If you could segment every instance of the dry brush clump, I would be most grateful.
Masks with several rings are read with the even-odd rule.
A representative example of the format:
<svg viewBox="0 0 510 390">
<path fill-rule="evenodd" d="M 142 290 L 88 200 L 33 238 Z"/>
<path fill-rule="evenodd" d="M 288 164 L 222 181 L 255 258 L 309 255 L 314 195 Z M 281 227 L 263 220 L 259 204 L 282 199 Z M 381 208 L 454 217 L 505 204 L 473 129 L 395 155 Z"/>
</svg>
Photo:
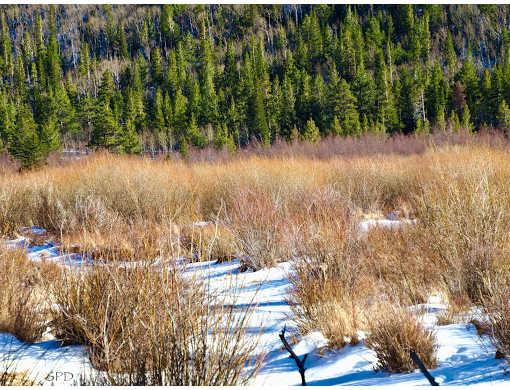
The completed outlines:
<svg viewBox="0 0 510 390">
<path fill-rule="evenodd" d="M 430 369 L 437 367 L 437 360 L 436 356 L 438 347 L 435 337 L 434 331 L 426 328 L 415 314 L 408 309 L 400 306 L 389 305 L 381 308 L 370 315 L 369 324 L 369 335 L 365 341 L 367 347 L 375 351 L 377 358 L 377 363 L 376 368 L 380 370 L 394 372 L 409 372 L 418 368 L 414 362 L 410 355 L 411 351 L 415 352 L 426 367 Z"/>
<path fill-rule="evenodd" d="M 479 321 L 472 321 L 477 328 L 479 335 L 487 334 L 497 351 L 496 357 L 504 358 L 510 363 L 510 274 L 507 269 L 485 277 L 484 281 L 488 291 L 488 294 L 482 298 L 482 303 L 483 313 L 485 317 L 485 324 Z"/>
<path fill-rule="evenodd" d="M 46 329 L 49 318 L 48 306 L 45 291 L 46 286 L 59 272 L 58 268 L 50 264 L 35 264 L 28 259 L 21 249 L 4 249 L 0 243 L 0 332 L 10 333 L 23 342 L 33 342 L 39 340 Z"/>
<path fill-rule="evenodd" d="M 294 319 L 301 334 L 305 334 L 314 329 L 320 329 L 328 340 L 331 347 L 342 347 L 349 343 L 354 344 L 358 342 L 358 331 L 365 328 L 365 313 L 370 305 L 370 297 L 373 292 L 373 280 L 364 267 L 362 255 L 364 244 L 356 234 L 356 220 L 351 221 L 344 209 L 344 213 L 336 216 L 323 213 L 315 218 L 316 224 L 305 228 L 297 235 L 294 262 L 294 270 L 289 277 L 291 282 L 290 301 Z M 327 212 L 327 208 L 321 211 Z"/>
<path fill-rule="evenodd" d="M 134 385 L 234 385 L 245 384 L 257 372 L 260 362 L 255 352 L 256 340 L 247 338 L 247 324 L 252 308 L 239 311 L 232 305 L 224 305 L 195 280 L 184 280 L 175 269 L 156 268 L 149 264 L 132 267 L 121 267 L 118 263 L 103 267 L 95 267 L 82 275 L 67 271 L 59 281 L 53 285 L 51 292 L 59 308 L 53 311 L 53 326 L 59 338 L 68 343 L 79 343 L 87 346 L 91 363 L 102 372 L 85 379 L 87 384 Z"/>
<path fill-rule="evenodd" d="M 443 285 L 450 297 L 458 297 L 463 300 L 467 299 L 476 303 L 488 293 L 484 281 L 485 276 L 499 269 L 508 269 L 510 262 L 509 242 L 510 236 L 510 187 L 509 183 L 508 154 L 488 149 L 476 149 L 467 154 L 462 150 L 454 150 L 447 152 L 438 152 L 434 164 L 434 178 L 423 183 L 420 193 L 416 196 L 414 204 L 422 233 L 416 236 L 414 242 L 424 256 L 429 269 L 440 271 Z"/>
</svg>

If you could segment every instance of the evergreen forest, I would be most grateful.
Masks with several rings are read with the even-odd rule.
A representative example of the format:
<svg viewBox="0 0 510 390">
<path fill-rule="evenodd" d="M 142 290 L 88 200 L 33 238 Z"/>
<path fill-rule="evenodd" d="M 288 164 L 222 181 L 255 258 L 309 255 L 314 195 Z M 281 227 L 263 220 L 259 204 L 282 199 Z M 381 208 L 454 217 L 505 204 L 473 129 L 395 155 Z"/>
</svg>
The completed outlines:
<svg viewBox="0 0 510 390">
<path fill-rule="evenodd" d="M 314 142 L 328 136 L 354 136 L 366 133 L 391 134 L 425 133 L 451 129 L 468 128 L 474 132 L 488 125 L 503 130 L 510 127 L 510 40 L 507 28 L 510 21 L 510 5 L 160 5 L 7 5 L 0 8 L 0 151 L 7 153 L 24 167 L 43 164 L 50 152 L 81 145 L 92 150 L 103 149 L 118 153 L 163 152 L 176 151 L 186 155 L 190 148 L 212 147 L 234 151 L 253 142 L 268 145 L 279 139 Z"/>
</svg>

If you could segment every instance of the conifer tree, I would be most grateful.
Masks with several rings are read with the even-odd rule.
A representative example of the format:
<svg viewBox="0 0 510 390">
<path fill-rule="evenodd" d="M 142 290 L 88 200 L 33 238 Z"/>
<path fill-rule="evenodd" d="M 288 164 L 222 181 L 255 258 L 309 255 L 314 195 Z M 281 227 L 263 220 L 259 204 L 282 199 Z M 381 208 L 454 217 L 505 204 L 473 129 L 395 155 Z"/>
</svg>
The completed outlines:
<svg viewBox="0 0 510 390">
<path fill-rule="evenodd" d="M 263 96 L 263 92 L 258 88 L 256 88 L 254 97 L 253 99 L 252 112 L 251 131 L 264 145 L 268 145 L 270 142 L 270 135 L 265 113 L 265 110 Z"/>
<path fill-rule="evenodd" d="M 165 46 L 170 45 L 174 42 L 175 36 L 178 30 L 175 25 L 173 18 L 173 5 L 169 4 L 163 4 L 161 11 L 161 28 L 162 38 Z"/>
<path fill-rule="evenodd" d="M 160 85 L 163 80 L 163 75 L 161 58 L 161 54 L 159 48 L 156 46 L 151 52 L 151 68 L 152 78 L 155 85 Z"/>
<path fill-rule="evenodd" d="M 198 126 L 194 115 L 192 115 L 188 126 L 186 131 L 185 138 L 191 141 L 191 142 L 195 147 L 200 148 L 205 147 L 207 144 L 207 139 L 202 135 Z"/>
<path fill-rule="evenodd" d="M 8 150 L 11 156 L 20 162 L 22 170 L 42 164 L 45 160 L 45 156 L 37 133 L 37 126 L 33 118 L 33 114 L 28 106 L 23 104 L 18 108 L 15 123 L 15 131 L 13 132 L 11 141 L 8 146 Z"/>
<path fill-rule="evenodd" d="M 4 146 L 8 146 L 12 139 L 15 128 L 14 124 L 15 118 L 16 113 L 15 113 L 11 102 L 9 102 L 7 95 L 4 91 L 0 89 L 0 139 L 2 139 Z"/>
<path fill-rule="evenodd" d="M 123 24 L 122 19 L 119 19 L 118 24 L 117 30 L 118 32 L 118 37 L 119 55 L 122 59 L 126 59 L 130 57 L 129 56 L 127 41 Z"/>
<path fill-rule="evenodd" d="M 497 125 L 505 129 L 506 129 L 510 128 L 510 109 L 507 104 L 505 100 L 503 100 L 498 108 L 498 112 L 496 120 L 497 120 Z"/>
<path fill-rule="evenodd" d="M 343 135 L 344 133 L 342 127 L 338 118 L 339 117 L 335 115 L 331 124 L 330 131 L 332 135 L 336 136 Z"/>
<path fill-rule="evenodd" d="M 57 128 L 57 121 L 55 116 L 51 115 L 41 124 L 38 133 L 40 144 L 40 149 L 44 157 L 52 151 L 60 149 L 60 139 L 59 132 Z"/>
<path fill-rule="evenodd" d="M 427 113 L 432 123 L 435 124 L 442 118 L 444 118 L 444 114 L 446 107 L 448 91 L 446 82 L 444 79 L 442 70 L 439 63 L 436 63 L 433 69 L 430 82 L 425 90 Z"/>
<path fill-rule="evenodd" d="M 289 77 L 285 74 L 283 81 L 282 87 L 281 114 L 281 132 L 283 136 L 290 137 L 291 130 L 295 124 L 295 97 L 294 88 L 291 81 Z"/>
<path fill-rule="evenodd" d="M 120 145 L 121 135 L 121 129 L 113 114 L 109 104 L 101 104 L 96 107 L 95 115 L 93 121 L 93 129 L 89 143 L 89 147 L 97 149 L 105 148 L 106 149 L 117 150 Z"/>
<path fill-rule="evenodd" d="M 165 76 L 165 82 L 166 86 L 169 91 L 171 96 L 174 97 L 178 88 L 180 87 L 177 70 L 177 64 L 176 55 L 174 50 L 170 50 L 168 56 L 168 64 Z"/>
<path fill-rule="evenodd" d="M 189 151 L 188 142 L 186 139 L 187 138 L 182 138 L 179 145 L 179 151 L 181 155 L 184 159 L 187 159 L 189 155 Z"/>
<path fill-rule="evenodd" d="M 187 109 L 188 101 L 186 97 L 184 96 L 179 88 L 177 91 L 174 101 L 173 112 L 173 127 L 177 129 L 182 133 L 183 133 L 188 122 Z"/>
<path fill-rule="evenodd" d="M 163 99 L 162 94 L 160 89 L 158 88 L 156 91 L 152 109 L 152 129 L 153 133 L 157 134 L 165 132 L 165 121 L 163 111 Z"/>
<path fill-rule="evenodd" d="M 227 48 L 225 56 L 225 64 L 223 76 L 223 86 L 225 90 L 230 91 L 230 95 L 233 95 L 233 90 L 235 87 L 237 80 L 237 69 L 235 56 L 232 44 L 230 41 L 227 44 Z"/>
<path fill-rule="evenodd" d="M 60 62 L 61 62 L 58 45 L 56 37 L 56 34 L 52 34 L 50 37 L 47 49 L 47 70 L 49 86 L 54 89 L 60 81 L 61 66 Z"/>
<path fill-rule="evenodd" d="M 312 118 L 310 118 L 306 123 L 302 136 L 303 140 L 313 143 L 317 142 L 320 138 L 320 133 L 318 128 Z"/>
<path fill-rule="evenodd" d="M 199 75 L 201 98 L 201 123 L 204 124 L 210 123 L 215 124 L 218 118 L 217 105 L 218 104 L 214 82 L 214 69 L 210 41 L 208 36 L 206 33 L 204 24 L 202 24 L 202 29 L 200 42 L 199 63 L 200 61 Z"/>
<path fill-rule="evenodd" d="M 469 106 L 466 105 L 463 111 L 461 119 L 461 124 L 463 128 L 469 130 L 470 132 L 473 128 L 472 124 L 471 123 L 471 117 L 470 113 Z"/>
<path fill-rule="evenodd" d="M 141 150 L 140 145 L 140 140 L 138 135 L 136 132 L 135 127 L 132 121 L 128 120 L 125 125 L 124 131 L 121 137 L 119 151 L 130 154 L 139 154 Z"/>
<path fill-rule="evenodd" d="M 55 91 L 53 95 L 54 105 L 54 114 L 56 121 L 55 125 L 58 126 L 58 131 L 62 134 L 76 134 L 79 130 L 79 126 L 76 119 L 75 115 L 75 111 L 72 105 L 68 95 L 66 89 L 62 83 L 59 83 L 56 87 Z"/>
<path fill-rule="evenodd" d="M 103 75 L 98 95 L 98 104 L 107 106 L 111 109 L 112 105 L 112 101 L 114 94 L 114 83 L 112 75 L 110 71 L 107 68 L 103 74 Z"/>
<path fill-rule="evenodd" d="M 465 89 L 466 95 L 466 100 L 468 105 L 472 110 L 476 110 L 480 101 L 480 93 L 478 81 L 478 78 L 474 64 L 471 48 L 469 48 L 467 56 L 458 74 L 457 73 L 456 79 L 461 82 Z"/>
<path fill-rule="evenodd" d="M 362 116 L 366 114 L 367 118 L 373 119 L 376 107 L 375 100 L 375 92 L 376 90 L 374 80 L 366 71 L 363 62 L 358 66 L 352 85 L 352 91 L 357 101 L 358 113 Z"/>
</svg>

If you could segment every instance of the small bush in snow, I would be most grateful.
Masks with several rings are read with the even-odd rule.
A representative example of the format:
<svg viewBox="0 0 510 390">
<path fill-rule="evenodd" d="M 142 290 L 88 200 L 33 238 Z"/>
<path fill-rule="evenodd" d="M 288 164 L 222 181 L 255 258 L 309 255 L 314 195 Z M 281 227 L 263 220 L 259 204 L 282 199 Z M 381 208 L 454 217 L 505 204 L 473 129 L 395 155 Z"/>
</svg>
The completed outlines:
<svg viewBox="0 0 510 390">
<path fill-rule="evenodd" d="M 504 356 L 510 363 L 510 275 L 503 271 L 502 273 L 494 274 L 485 278 L 485 282 L 488 287 L 489 293 L 483 300 L 483 311 L 490 326 L 486 327 L 484 334 L 488 334 L 492 343 L 499 353 L 500 356 Z"/>
<path fill-rule="evenodd" d="M 425 366 L 429 369 L 435 368 L 437 365 L 436 355 L 437 347 L 435 336 L 433 331 L 426 328 L 418 318 L 411 312 L 405 308 L 389 306 L 390 307 L 380 309 L 377 313 L 372 315 L 369 321 L 369 335 L 366 340 L 366 346 L 375 351 L 378 360 L 376 368 L 380 370 L 394 372 L 409 372 L 418 368 L 410 356 L 410 352 L 413 351 L 417 354 Z"/>
<path fill-rule="evenodd" d="M 331 347 L 341 348 L 348 343 L 354 344 L 358 342 L 357 331 L 364 326 L 364 313 L 368 306 L 367 300 L 371 292 L 370 280 L 363 265 L 362 256 L 363 243 L 357 239 L 352 227 L 345 218 L 335 220 L 334 216 L 323 214 L 322 217 L 316 217 L 316 222 L 322 219 L 321 223 L 305 232 L 299 239 L 299 245 L 296 245 L 296 255 L 294 271 L 290 278 L 292 285 L 290 296 L 291 307 L 300 333 L 305 334 L 316 329 L 320 329 L 328 340 Z"/>
<path fill-rule="evenodd" d="M 184 281 L 176 270 L 158 269 L 148 264 L 128 268 L 112 263 L 107 267 L 97 267 L 84 274 L 66 272 L 51 290 L 57 304 L 53 311 L 54 327 L 62 341 L 87 345 L 91 362 L 100 372 L 85 379 L 83 383 L 97 385 L 244 385 L 257 372 L 260 362 L 254 351 L 258 339 L 246 335 L 251 308 L 239 310 L 233 305 L 225 305 L 195 281 Z"/>
<path fill-rule="evenodd" d="M 58 274 L 58 270 L 53 267 L 44 264 L 38 265 L 31 262 L 21 250 L 12 250 L 3 248 L 0 243 L 0 332 L 10 333 L 23 342 L 33 342 L 39 340 L 47 326 L 46 322 L 48 318 L 47 301 L 44 295 L 44 285 L 47 281 L 49 275 Z"/>
</svg>

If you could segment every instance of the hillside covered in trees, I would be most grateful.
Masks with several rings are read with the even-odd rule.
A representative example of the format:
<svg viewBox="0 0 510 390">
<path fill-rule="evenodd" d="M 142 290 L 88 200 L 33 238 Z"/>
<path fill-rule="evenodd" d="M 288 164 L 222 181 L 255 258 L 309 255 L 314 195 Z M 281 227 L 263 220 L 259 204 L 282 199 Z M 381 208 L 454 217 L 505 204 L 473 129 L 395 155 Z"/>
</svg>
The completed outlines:
<svg viewBox="0 0 510 390">
<path fill-rule="evenodd" d="M 162 151 L 179 150 L 185 155 L 189 147 L 201 148 L 209 145 L 234 150 L 256 140 L 267 145 L 279 137 L 289 140 L 300 138 L 312 142 L 329 135 L 357 135 L 365 132 L 400 133 L 426 132 L 449 128 L 469 127 L 475 131 L 483 126 L 510 127 L 510 38 L 506 27 L 510 21 L 510 7 L 506 5 L 315 5 L 164 5 L 150 6 L 120 5 L 11 5 L 0 7 L 0 147 L 27 167 L 44 162 L 48 153 L 65 145 L 83 145 L 136 154 L 142 150 Z"/>
</svg>

